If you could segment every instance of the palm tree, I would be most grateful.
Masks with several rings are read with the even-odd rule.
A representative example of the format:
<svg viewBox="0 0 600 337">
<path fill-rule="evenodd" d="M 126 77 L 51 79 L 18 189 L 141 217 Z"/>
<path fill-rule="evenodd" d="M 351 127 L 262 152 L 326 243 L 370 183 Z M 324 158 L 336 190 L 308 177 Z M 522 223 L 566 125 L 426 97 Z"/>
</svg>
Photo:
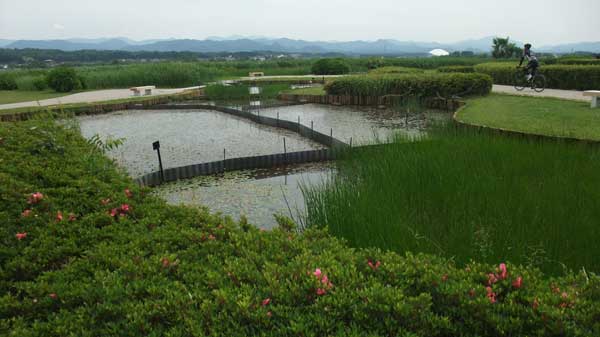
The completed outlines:
<svg viewBox="0 0 600 337">
<path fill-rule="evenodd" d="M 509 58 L 518 56 L 520 54 L 521 50 L 516 44 L 511 42 L 509 37 L 503 38 L 497 37 L 493 39 L 492 54 L 493 58 Z"/>
</svg>

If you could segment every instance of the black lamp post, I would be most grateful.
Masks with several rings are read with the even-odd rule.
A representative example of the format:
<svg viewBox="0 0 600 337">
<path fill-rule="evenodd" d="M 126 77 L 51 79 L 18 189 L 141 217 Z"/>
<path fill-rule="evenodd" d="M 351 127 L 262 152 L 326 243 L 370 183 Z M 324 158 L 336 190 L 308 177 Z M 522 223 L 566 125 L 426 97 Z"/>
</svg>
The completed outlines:
<svg viewBox="0 0 600 337">
<path fill-rule="evenodd" d="M 164 174 L 163 169 L 161 156 L 160 151 L 160 143 L 159 141 L 155 141 L 152 145 L 153 145 L 153 150 L 156 150 L 158 155 L 159 165 L 160 178 L 162 183 L 164 183 Z"/>
</svg>

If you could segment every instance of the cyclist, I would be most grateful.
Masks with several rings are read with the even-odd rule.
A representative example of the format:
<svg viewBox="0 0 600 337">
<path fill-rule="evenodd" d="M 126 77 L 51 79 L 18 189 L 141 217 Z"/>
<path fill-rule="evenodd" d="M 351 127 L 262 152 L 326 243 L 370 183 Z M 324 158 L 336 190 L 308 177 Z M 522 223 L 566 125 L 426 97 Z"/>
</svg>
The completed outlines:
<svg viewBox="0 0 600 337">
<path fill-rule="evenodd" d="M 527 81 L 530 81 L 536 74 L 537 70 L 539 66 L 539 63 L 537 58 L 531 50 L 532 45 L 528 43 L 524 45 L 523 55 L 520 60 L 519 66 L 516 67 L 519 68 L 522 66 L 524 60 L 527 59 L 528 61 L 527 65 L 524 72 L 527 72 Z"/>
</svg>

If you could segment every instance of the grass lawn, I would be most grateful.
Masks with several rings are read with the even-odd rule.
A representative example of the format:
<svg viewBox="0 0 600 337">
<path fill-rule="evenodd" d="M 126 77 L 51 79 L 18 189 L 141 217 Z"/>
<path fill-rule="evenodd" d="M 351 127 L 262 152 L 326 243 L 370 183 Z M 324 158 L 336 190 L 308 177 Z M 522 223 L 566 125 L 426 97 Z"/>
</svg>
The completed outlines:
<svg viewBox="0 0 600 337">
<path fill-rule="evenodd" d="M 0 104 L 6 104 L 22 102 L 34 101 L 47 99 L 59 97 L 69 95 L 74 93 L 59 93 L 51 90 L 37 91 L 5 90 L 0 90 Z"/>
<path fill-rule="evenodd" d="M 487 97 L 470 99 L 466 107 L 457 113 L 457 119 L 466 123 L 515 131 L 554 136 L 579 138 L 583 139 L 600 140 L 600 109 L 591 109 L 589 103 L 550 98 L 527 97 L 494 94 Z"/>
<path fill-rule="evenodd" d="M 317 87 L 305 88 L 299 89 L 287 90 L 282 93 L 288 94 L 307 95 L 326 95 L 326 93 L 322 85 Z"/>
</svg>

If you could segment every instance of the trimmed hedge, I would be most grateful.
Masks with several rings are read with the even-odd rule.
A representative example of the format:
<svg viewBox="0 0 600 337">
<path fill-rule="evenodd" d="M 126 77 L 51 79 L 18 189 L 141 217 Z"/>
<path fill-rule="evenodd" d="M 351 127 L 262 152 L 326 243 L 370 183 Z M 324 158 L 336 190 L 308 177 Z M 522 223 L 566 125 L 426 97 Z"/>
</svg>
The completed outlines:
<svg viewBox="0 0 600 337">
<path fill-rule="evenodd" d="M 422 73 L 425 71 L 422 69 L 415 68 L 411 68 L 396 66 L 385 66 L 387 67 L 382 67 L 374 69 L 370 71 L 369 70 L 369 74 L 379 75 L 386 74 L 397 74 L 418 73 Z"/>
<path fill-rule="evenodd" d="M 558 59 L 557 62 L 558 64 L 571 65 L 595 65 L 600 66 L 600 59 L 595 59 L 575 58 L 567 58 L 563 59 Z"/>
<path fill-rule="evenodd" d="M 447 66 L 443 67 L 437 68 L 438 72 L 447 73 L 471 73 L 475 72 L 474 66 Z"/>
<path fill-rule="evenodd" d="M 571 90 L 589 90 L 600 89 L 600 66 L 568 65 L 548 65 L 539 67 L 539 72 L 546 77 L 546 87 L 549 88 Z M 488 63 L 475 65 L 475 72 L 486 74 L 493 78 L 494 84 L 513 85 L 516 71 L 516 64 Z"/>
<path fill-rule="evenodd" d="M 481 74 L 457 74 L 435 74 L 371 76 L 350 76 L 336 79 L 326 84 L 325 89 L 328 95 L 373 96 L 383 96 L 392 94 L 401 95 L 407 94 L 422 97 L 436 97 L 438 94 L 442 96 L 447 97 L 454 95 L 487 95 L 491 91 L 492 81 L 489 76 Z"/>
<path fill-rule="evenodd" d="M 600 277 L 591 273 L 568 274 L 558 278 L 546 278 L 541 272 L 506 263 L 506 268 L 476 263 L 460 266 L 435 256 L 409 254 L 405 256 L 373 249 L 351 249 L 322 229 L 297 233 L 290 222 L 282 219 L 280 229 L 261 231 L 243 221 L 238 224 L 194 208 L 169 206 L 144 189 L 140 190 L 96 148 L 82 139 L 79 132 L 42 119 L 34 121 L 0 124 L 0 157 L 3 169 L 0 173 L 0 217 L 3 221 L 0 239 L 0 335 L 7 336 L 311 336 L 342 335 L 365 336 L 591 336 L 600 334 Z"/>
</svg>

